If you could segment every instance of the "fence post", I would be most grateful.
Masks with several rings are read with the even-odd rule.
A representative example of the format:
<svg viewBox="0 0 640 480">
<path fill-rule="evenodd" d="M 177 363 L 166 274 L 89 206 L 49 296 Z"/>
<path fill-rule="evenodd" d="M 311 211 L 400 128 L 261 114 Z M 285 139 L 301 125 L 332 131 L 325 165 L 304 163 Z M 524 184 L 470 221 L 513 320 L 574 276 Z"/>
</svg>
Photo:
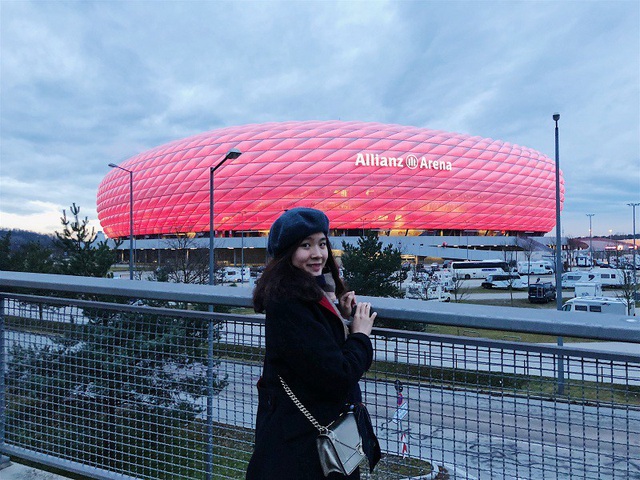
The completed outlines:
<svg viewBox="0 0 640 480">
<path fill-rule="evenodd" d="M 564 357 L 561 353 L 558 357 L 557 370 L 557 395 L 564 395 L 565 380 L 564 382 Z M 557 345 L 561 347 L 563 346 L 563 337 L 557 337 Z"/>
<path fill-rule="evenodd" d="M 214 452 L 213 449 L 214 444 L 213 421 L 213 407 L 214 385 L 213 379 L 214 359 L 214 322 L 211 317 L 208 322 L 208 343 L 207 366 L 207 401 L 206 405 L 207 441 L 206 466 L 206 480 L 211 480 L 213 473 Z M 213 305 L 209 305 L 209 312 L 213 314 Z"/>
<path fill-rule="evenodd" d="M 5 297 L 0 295 L 0 446 L 5 446 L 6 406 L 6 386 L 5 382 L 6 368 L 5 330 Z M 0 453 L 0 470 L 10 465 L 9 457 L 5 456 Z"/>
</svg>

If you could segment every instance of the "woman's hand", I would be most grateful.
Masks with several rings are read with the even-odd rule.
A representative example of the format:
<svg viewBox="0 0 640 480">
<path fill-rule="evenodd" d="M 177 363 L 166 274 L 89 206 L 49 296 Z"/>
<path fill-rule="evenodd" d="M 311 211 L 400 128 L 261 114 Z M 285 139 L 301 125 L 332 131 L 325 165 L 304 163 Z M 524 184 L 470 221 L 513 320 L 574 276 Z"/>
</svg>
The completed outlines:
<svg viewBox="0 0 640 480">
<path fill-rule="evenodd" d="M 371 334 L 373 323 L 377 315 L 377 312 L 371 313 L 371 304 L 366 302 L 357 304 L 353 322 L 351 326 L 351 333 L 363 333 L 368 336 Z"/>
<path fill-rule="evenodd" d="M 339 304 L 338 308 L 343 318 L 347 319 L 351 317 L 351 313 L 353 308 L 356 304 L 355 295 L 355 291 L 349 291 L 342 294 L 339 300 Z"/>
</svg>

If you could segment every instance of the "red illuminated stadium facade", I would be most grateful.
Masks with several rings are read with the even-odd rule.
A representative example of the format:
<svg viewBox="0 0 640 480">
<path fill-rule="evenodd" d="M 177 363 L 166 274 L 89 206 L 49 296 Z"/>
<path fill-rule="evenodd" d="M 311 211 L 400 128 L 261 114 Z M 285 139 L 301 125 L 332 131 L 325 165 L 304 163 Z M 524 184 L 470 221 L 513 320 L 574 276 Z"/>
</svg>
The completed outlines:
<svg viewBox="0 0 640 480">
<path fill-rule="evenodd" d="M 392 235 L 417 235 L 423 232 L 447 233 L 474 231 L 486 235 L 544 234 L 555 226 L 555 164 L 550 158 L 534 150 L 501 141 L 422 128 L 374 123 L 331 121 L 294 121 L 229 127 L 200 134 L 151 149 L 126 160 L 120 166 L 133 172 L 134 198 L 134 235 L 139 238 L 153 238 L 184 233 L 208 236 L 210 167 L 217 165 L 230 149 L 239 149 L 243 155 L 227 162 L 214 173 L 215 227 L 218 234 L 237 235 L 241 232 L 266 233 L 274 220 L 283 210 L 298 206 L 316 207 L 328 213 L 334 236 L 371 228 Z M 129 174 L 121 169 L 112 169 L 100 184 L 97 197 L 98 216 L 105 234 L 111 238 L 127 238 L 129 234 Z"/>
</svg>

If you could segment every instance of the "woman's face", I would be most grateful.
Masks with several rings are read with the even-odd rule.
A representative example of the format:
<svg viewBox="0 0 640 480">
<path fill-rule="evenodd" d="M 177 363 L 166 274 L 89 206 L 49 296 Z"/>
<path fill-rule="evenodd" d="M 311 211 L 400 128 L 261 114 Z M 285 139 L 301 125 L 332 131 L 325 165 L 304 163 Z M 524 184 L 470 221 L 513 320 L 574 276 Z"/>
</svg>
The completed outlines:
<svg viewBox="0 0 640 480">
<path fill-rule="evenodd" d="M 292 264 L 296 267 L 314 276 L 322 275 L 322 271 L 326 263 L 328 256 L 327 238 L 324 233 L 320 232 L 311 235 L 302 241 L 292 256 Z"/>
</svg>

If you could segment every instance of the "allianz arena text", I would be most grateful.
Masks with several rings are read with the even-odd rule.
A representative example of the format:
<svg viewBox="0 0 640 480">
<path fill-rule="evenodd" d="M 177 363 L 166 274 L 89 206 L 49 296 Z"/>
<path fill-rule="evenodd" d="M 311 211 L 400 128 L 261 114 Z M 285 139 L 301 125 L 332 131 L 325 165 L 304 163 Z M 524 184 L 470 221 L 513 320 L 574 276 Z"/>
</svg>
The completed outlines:
<svg viewBox="0 0 640 480">
<path fill-rule="evenodd" d="M 157 147 L 132 157 L 110 171 L 100 184 L 97 196 L 98 217 L 106 235 L 111 238 L 129 237 L 130 178 L 133 182 L 134 233 L 136 237 L 209 232 L 211 166 L 216 166 L 232 148 L 243 152 L 238 158 L 230 159 L 214 172 L 214 221 L 216 232 L 267 231 L 275 218 L 285 210 L 297 206 L 315 207 L 326 212 L 334 230 L 374 229 L 388 231 L 472 230 L 513 234 L 523 232 L 541 234 L 550 231 L 555 224 L 555 162 L 545 155 L 532 149 L 491 139 L 414 127 L 376 123 L 329 121 L 293 121 L 230 127 L 203 133 Z M 561 205 L 564 197 L 564 186 L 561 175 Z"/>
</svg>

